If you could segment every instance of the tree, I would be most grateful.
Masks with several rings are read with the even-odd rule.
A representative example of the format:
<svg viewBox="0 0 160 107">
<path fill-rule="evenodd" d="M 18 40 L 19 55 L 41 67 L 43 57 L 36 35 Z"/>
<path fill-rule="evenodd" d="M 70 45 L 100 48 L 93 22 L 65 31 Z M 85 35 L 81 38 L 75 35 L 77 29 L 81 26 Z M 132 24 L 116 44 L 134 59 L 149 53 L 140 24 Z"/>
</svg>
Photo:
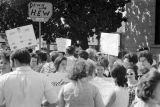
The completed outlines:
<svg viewBox="0 0 160 107">
<path fill-rule="evenodd" d="M 89 36 L 93 36 L 93 34 L 101 35 L 100 34 L 100 32 L 116 32 L 117 28 L 121 27 L 121 22 L 127 18 L 122 17 L 122 12 L 126 11 L 125 10 L 125 4 L 129 2 L 129 0 L 47 0 L 44 2 L 51 2 L 53 5 L 53 14 L 49 21 L 45 23 L 42 24 L 42 33 L 44 36 L 43 38 L 49 43 L 56 40 L 54 39 L 57 37 L 64 37 L 72 39 L 73 43 L 74 43 L 78 40 L 81 42 L 82 48 L 86 49 L 87 47 L 88 49 L 88 43 L 87 39 Z M 4 14 L 0 14 L 0 31 L 3 32 L 8 29 L 32 23 L 33 24 L 35 29 L 36 35 L 38 35 L 38 24 L 28 19 L 28 3 L 32 1 L 37 2 L 35 1 L 43 2 L 43 0 L 22 0 L 16 0 L 8 1 L 2 0 L 6 2 L 0 3 L 0 12 Z"/>
</svg>

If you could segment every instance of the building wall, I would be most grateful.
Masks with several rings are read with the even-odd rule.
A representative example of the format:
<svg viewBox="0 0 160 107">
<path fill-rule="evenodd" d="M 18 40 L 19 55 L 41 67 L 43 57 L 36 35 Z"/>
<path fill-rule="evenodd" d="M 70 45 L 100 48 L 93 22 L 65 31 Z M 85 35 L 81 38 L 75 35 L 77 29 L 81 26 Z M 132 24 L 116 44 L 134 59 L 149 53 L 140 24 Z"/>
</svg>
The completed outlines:
<svg viewBox="0 0 160 107">
<path fill-rule="evenodd" d="M 136 49 L 140 47 L 146 46 L 150 47 L 154 44 L 155 32 L 155 10 L 156 0 L 131 0 L 131 3 L 127 4 L 126 8 L 127 12 L 128 23 L 127 21 L 126 25 L 125 40 L 125 49 L 136 52 L 135 51 Z"/>
</svg>

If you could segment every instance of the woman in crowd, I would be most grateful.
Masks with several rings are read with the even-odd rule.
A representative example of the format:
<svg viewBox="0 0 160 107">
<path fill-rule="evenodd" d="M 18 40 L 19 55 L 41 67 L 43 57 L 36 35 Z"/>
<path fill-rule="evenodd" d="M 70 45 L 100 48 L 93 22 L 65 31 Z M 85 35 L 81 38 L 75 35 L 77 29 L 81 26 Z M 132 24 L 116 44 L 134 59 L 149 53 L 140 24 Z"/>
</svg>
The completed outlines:
<svg viewBox="0 0 160 107">
<path fill-rule="evenodd" d="M 31 55 L 31 60 L 30 65 L 32 69 L 36 71 L 38 68 L 38 58 L 37 54 L 33 53 L 29 54 Z"/>
<path fill-rule="evenodd" d="M 68 77 L 68 73 L 66 71 L 67 62 L 67 58 L 63 56 L 60 56 L 56 58 L 54 62 L 55 70 L 54 72 L 49 74 L 48 76 L 51 80 L 51 84 L 55 87 L 55 91 L 57 91 L 57 95 L 56 95 L 58 98 L 58 94 L 61 87 L 65 84 L 69 82 Z"/>
<path fill-rule="evenodd" d="M 137 85 L 138 79 L 138 67 L 135 65 L 130 65 L 132 66 L 128 66 L 127 71 L 127 82 L 129 87 L 132 87 Z"/>
<path fill-rule="evenodd" d="M 104 107 L 101 96 L 98 89 L 93 85 L 91 84 L 87 81 L 89 79 L 86 79 L 88 70 L 87 70 L 88 68 L 86 63 L 87 62 L 81 59 L 76 62 L 72 72 L 71 73 L 69 77 L 71 81 L 71 82 L 67 84 L 62 87 L 58 97 L 59 105 L 59 107 Z"/>
<path fill-rule="evenodd" d="M 123 62 L 125 67 L 127 68 L 127 67 L 132 65 L 136 65 L 138 61 L 138 57 L 137 54 L 133 53 L 129 53 L 125 55 L 124 58 Z"/>
<path fill-rule="evenodd" d="M 135 91 L 138 81 L 138 74 L 137 70 L 138 72 L 138 67 L 135 65 L 130 65 L 129 67 L 128 65 L 127 72 L 127 80 L 129 91 L 129 106 L 127 107 L 131 107 L 133 100 L 134 102 L 135 96 Z"/>
<path fill-rule="evenodd" d="M 52 51 L 50 54 L 50 56 L 51 62 L 46 63 L 43 67 L 43 69 L 46 71 L 44 72 L 51 73 L 55 72 L 55 68 L 54 63 L 55 59 L 59 56 L 59 53 L 56 51 Z"/>
<path fill-rule="evenodd" d="M 160 88 L 160 73 L 156 71 L 152 71 L 154 72 L 150 72 L 146 74 L 141 78 L 139 83 L 137 87 L 137 95 L 140 100 L 133 106 L 136 107 L 160 107 L 160 90 L 159 92 Z"/>
<path fill-rule="evenodd" d="M 116 86 L 112 93 L 110 94 L 109 98 L 106 102 L 105 105 L 106 103 L 106 107 L 127 107 L 129 102 L 129 93 L 127 88 L 127 84 L 126 71 L 125 67 L 122 65 L 116 64 L 113 67 L 112 71 L 111 69 L 111 75 L 114 80 Z"/>
<path fill-rule="evenodd" d="M 69 81 L 68 77 L 68 73 L 66 71 L 67 62 L 67 58 L 63 56 L 60 56 L 56 58 L 54 62 L 55 70 L 54 72 L 47 74 L 48 77 L 51 83 L 54 88 L 55 94 L 56 92 L 55 97 L 56 95 L 58 99 L 58 94 L 62 86 L 68 83 Z M 47 105 L 47 102 L 45 101 L 43 101 L 43 105 Z"/>
<path fill-rule="evenodd" d="M 0 65 L 1 75 L 8 73 L 12 71 L 10 64 L 10 52 L 4 51 L 3 50 L 0 54 Z"/>
<path fill-rule="evenodd" d="M 149 72 L 149 69 L 145 68 L 140 68 L 142 67 L 138 68 L 138 80 L 140 80 L 142 76 Z"/>
<path fill-rule="evenodd" d="M 43 51 L 41 51 L 37 53 L 38 57 L 38 67 L 37 72 L 44 73 L 48 72 L 47 71 L 44 66 L 47 62 L 47 53 Z"/>
</svg>

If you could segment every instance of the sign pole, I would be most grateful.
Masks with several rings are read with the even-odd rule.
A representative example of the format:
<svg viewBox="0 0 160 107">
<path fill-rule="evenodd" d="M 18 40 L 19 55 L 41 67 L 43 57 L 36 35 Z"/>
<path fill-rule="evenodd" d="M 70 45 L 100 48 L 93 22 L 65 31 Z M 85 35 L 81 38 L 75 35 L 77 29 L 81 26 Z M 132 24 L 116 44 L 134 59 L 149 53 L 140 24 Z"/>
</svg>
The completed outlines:
<svg viewBox="0 0 160 107">
<path fill-rule="evenodd" d="M 39 22 L 39 50 L 41 50 L 41 22 Z"/>
</svg>

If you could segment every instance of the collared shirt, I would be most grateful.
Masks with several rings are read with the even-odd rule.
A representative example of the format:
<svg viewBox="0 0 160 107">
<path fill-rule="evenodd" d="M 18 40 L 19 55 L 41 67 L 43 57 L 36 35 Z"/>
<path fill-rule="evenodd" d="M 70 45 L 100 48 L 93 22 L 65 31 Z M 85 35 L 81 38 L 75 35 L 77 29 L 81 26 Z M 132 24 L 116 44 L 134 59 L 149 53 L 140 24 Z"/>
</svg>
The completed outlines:
<svg viewBox="0 0 160 107">
<path fill-rule="evenodd" d="M 67 72 L 71 72 L 77 59 L 73 56 L 69 56 L 68 58 L 67 56 L 67 66 L 66 70 Z"/>
<path fill-rule="evenodd" d="M 2 105 L 5 100 L 6 104 L 6 107 L 41 107 L 42 100 L 44 96 L 48 101 L 50 103 L 55 103 L 56 98 L 54 90 L 52 86 L 47 77 L 43 74 L 38 73 L 34 71 L 28 66 L 22 66 L 24 67 L 19 67 L 15 69 L 16 70 L 12 72 L 4 75 L 0 77 L 0 105 Z"/>
</svg>

